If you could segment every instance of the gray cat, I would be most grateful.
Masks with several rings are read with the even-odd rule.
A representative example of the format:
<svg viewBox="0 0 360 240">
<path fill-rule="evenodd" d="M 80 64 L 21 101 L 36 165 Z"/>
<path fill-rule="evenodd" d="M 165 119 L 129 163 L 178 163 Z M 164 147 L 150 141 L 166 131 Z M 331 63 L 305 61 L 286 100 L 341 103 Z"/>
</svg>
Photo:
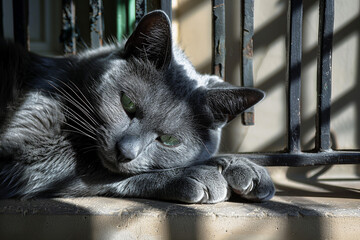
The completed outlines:
<svg viewBox="0 0 360 240">
<path fill-rule="evenodd" d="M 181 51 L 173 45 L 169 19 L 162 11 L 154 11 L 143 18 L 134 32 L 125 43 L 88 51 L 78 56 L 55 58 L 42 57 L 26 51 L 14 44 L 2 40 L 0 48 L 0 68 L 1 76 L 0 95 L 0 198 L 66 197 L 99 196 L 149 198 L 194 203 L 214 203 L 227 200 L 232 191 L 244 198 L 256 201 L 269 200 L 276 191 L 266 170 L 246 159 L 232 155 L 216 156 L 222 127 L 233 117 L 260 101 L 264 96 L 262 91 L 255 89 L 235 87 L 222 81 L 215 76 L 203 75 L 197 73 Z"/>
</svg>

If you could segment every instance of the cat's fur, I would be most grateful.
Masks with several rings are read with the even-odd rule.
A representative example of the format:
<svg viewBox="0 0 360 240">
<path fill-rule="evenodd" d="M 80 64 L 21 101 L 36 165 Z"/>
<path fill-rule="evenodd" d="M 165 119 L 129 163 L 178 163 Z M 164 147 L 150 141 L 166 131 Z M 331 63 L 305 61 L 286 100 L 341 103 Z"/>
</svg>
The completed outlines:
<svg viewBox="0 0 360 240">
<path fill-rule="evenodd" d="M 260 90 L 230 86 L 215 76 L 198 74 L 180 50 L 173 46 L 169 19 L 162 11 L 155 11 L 145 16 L 126 43 L 88 51 L 78 56 L 59 58 L 46 58 L 26 51 L 14 44 L 2 40 L 0 48 L 0 70 L 1 76 L 0 95 L 0 198 L 13 198 L 85 196 L 142 197 L 196 203 L 212 203 L 228 200 L 231 190 L 250 200 L 268 200 L 274 195 L 274 187 L 266 170 L 246 159 L 240 158 L 235 155 L 214 156 L 218 148 L 221 129 L 229 119 L 260 101 L 264 95 Z M 123 92 L 137 105 L 137 111 L 132 115 L 124 111 L 120 99 Z M 162 145 L 158 137 L 164 134 L 175 136 L 182 142 L 177 146 L 169 147 Z"/>
</svg>

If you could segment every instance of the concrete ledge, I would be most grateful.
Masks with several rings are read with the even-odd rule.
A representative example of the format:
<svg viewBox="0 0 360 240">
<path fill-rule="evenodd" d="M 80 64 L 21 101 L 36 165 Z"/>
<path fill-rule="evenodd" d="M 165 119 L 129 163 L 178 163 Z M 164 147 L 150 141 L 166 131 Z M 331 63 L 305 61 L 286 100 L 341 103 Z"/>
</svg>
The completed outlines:
<svg viewBox="0 0 360 240">
<path fill-rule="evenodd" d="M 358 239 L 360 234 L 360 189 L 359 180 L 351 180 L 339 182 L 332 181 L 328 185 L 333 191 L 320 190 L 318 186 L 277 179 L 277 194 L 272 201 L 263 203 L 246 203 L 234 197 L 230 202 L 211 205 L 190 205 L 139 199 L 84 198 L 68 199 L 56 199 L 23 201 L 15 200 L 0 200 L 0 239 L 208 239 Z"/>
</svg>

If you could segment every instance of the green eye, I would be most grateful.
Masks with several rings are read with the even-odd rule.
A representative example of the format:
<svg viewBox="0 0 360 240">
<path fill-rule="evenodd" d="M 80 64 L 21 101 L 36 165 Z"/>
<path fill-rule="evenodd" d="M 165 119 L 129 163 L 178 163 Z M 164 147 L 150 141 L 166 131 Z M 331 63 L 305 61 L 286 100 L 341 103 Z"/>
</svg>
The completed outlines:
<svg viewBox="0 0 360 240">
<path fill-rule="evenodd" d="M 174 147 L 179 145 L 180 144 L 180 140 L 173 136 L 169 135 L 163 135 L 161 136 L 160 137 L 160 142 L 164 145 L 170 147 Z"/>
<path fill-rule="evenodd" d="M 124 109 L 127 113 L 135 113 L 137 109 L 136 110 L 136 106 L 132 101 L 127 95 L 123 93 L 121 97 L 121 103 Z"/>
</svg>

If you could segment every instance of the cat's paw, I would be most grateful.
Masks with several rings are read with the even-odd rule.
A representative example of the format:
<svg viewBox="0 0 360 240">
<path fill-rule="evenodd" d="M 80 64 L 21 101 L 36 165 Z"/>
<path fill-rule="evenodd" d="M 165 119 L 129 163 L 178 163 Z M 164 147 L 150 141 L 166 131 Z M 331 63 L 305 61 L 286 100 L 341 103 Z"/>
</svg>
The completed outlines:
<svg viewBox="0 0 360 240">
<path fill-rule="evenodd" d="M 254 163 L 245 158 L 240 158 L 233 155 L 229 155 L 217 159 L 218 166 L 222 169 L 222 173 L 229 185 L 235 193 L 239 195 L 243 198 L 253 201 L 265 201 L 270 199 L 274 196 L 275 192 L 275 188 L 269 174 L 265 168 Z"/>
<path fill-rule="evenodd" d="M 221 202 L 226 200 L 230 197 L 231 191 L 226 180 L 218 170 L 215 166 L 201 166 L 191 167 L 186 169 L 181 177 L 177 179 L 175 183 L 178 189 L 176 200 L 188 203 L 214 203 Z"/>
</svg>

